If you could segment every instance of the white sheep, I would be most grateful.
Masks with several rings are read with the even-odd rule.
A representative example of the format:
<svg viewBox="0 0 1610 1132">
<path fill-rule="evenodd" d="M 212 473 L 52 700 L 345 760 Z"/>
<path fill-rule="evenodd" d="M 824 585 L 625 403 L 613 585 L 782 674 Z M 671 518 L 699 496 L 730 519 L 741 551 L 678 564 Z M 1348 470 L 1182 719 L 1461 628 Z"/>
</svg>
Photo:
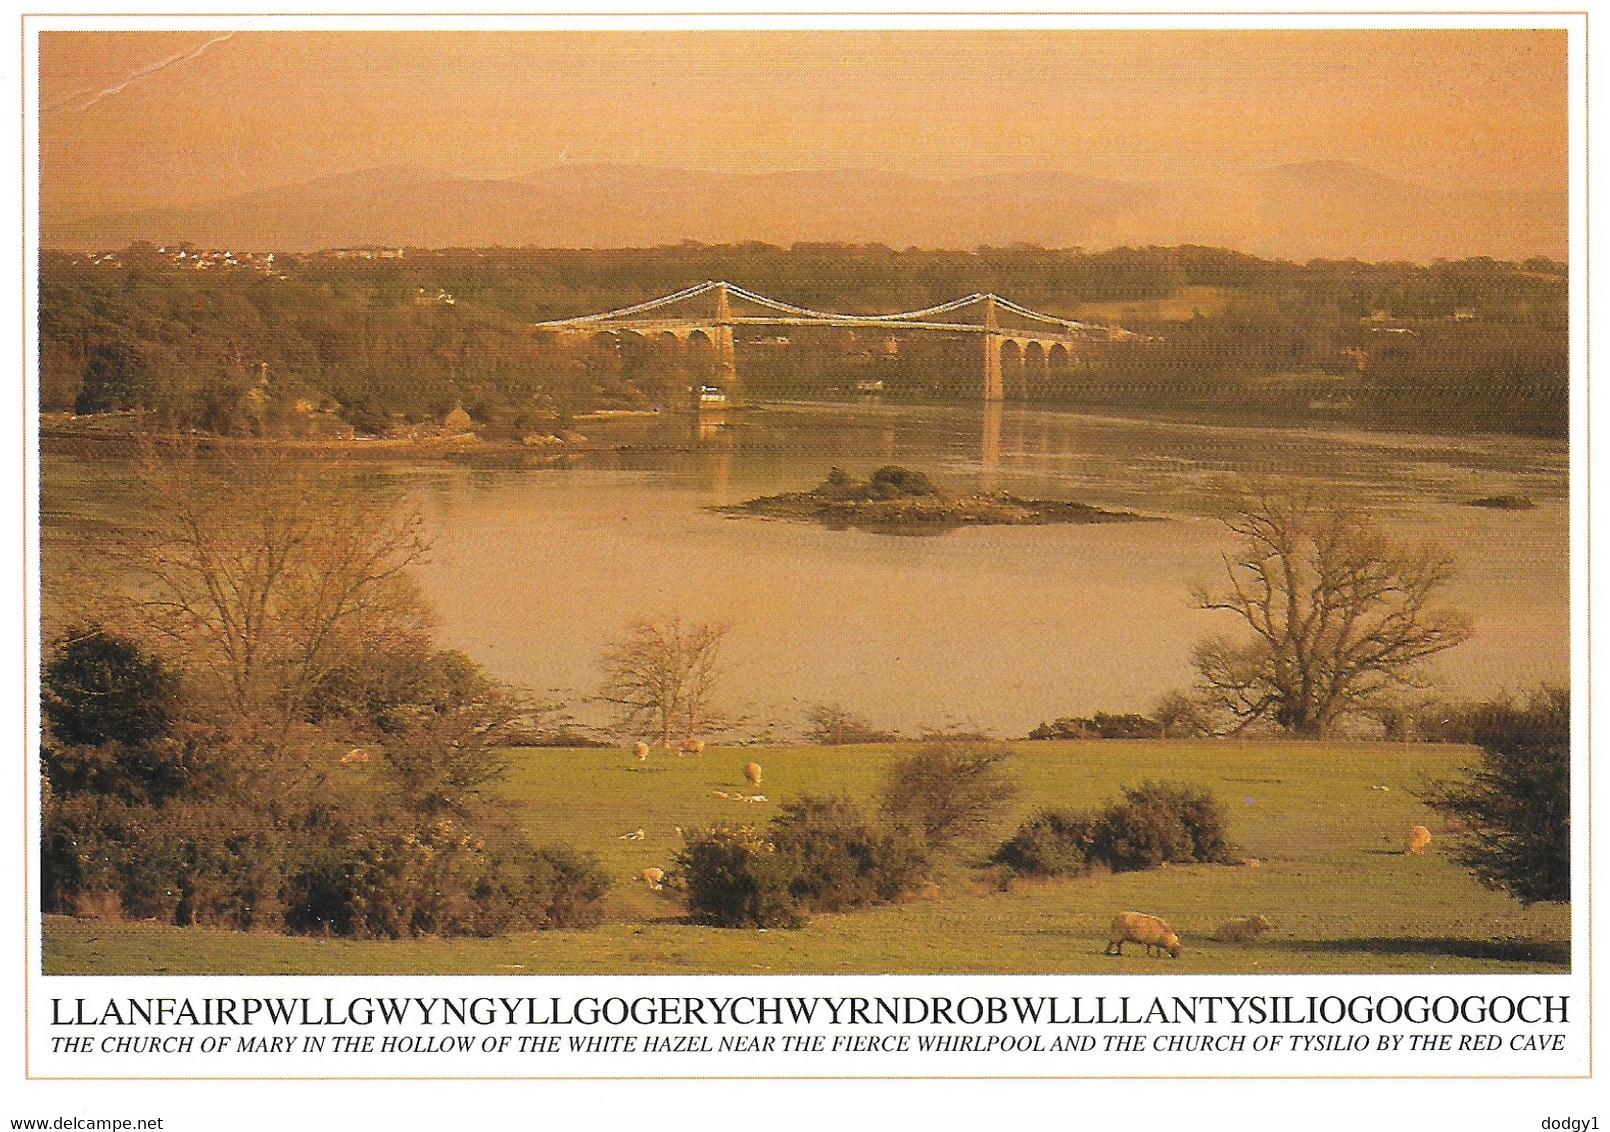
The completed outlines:
<svg viewBox="0 0 1610 1132">
<path fill-rule="evenodd" d="M 646 836 L 643 828 L 640 827 L 635 830 L 618 836 L 616 839 L 634 841 L 643 840 Z"/>
<path fill-rule="evenodd" d="M 1275 925 L 1263 915 L 1255 915 L 1250 917 L 1239 917 L 1226 921 L 1215 930 L 1214 938 L 1222 942 L 1244 943 L 1253 941 Z"/>
<path fill-rule="evenodd" d="M 748 782 L 755 787 L 759 787 L 761 783 L 762 773 L 762 768 L 758 763 L 750 762 L 744 766 L 744 774 Z"/>
<path fill-rule="evenodd" d="M 1432 839 L 1430 831 L 1425 826 L 1415 825 L 1409 832 L 1407 846 L 1407 853 L 1414 855 L 1422 855 L 1426 847 L 1430 844 Z"/>
<path fill-rule="evenodd" d="M 1178 959 L 1181 949 L 1179 939 L 1163 919 L 1151 915 L 1126 911 L 1118 914 L 1112 922 L 1109 933 L 1109 942 L 1103 954 L 1122 955 L 1123 942 L 1138 942 L 1146 946 L 1147 955 L 1166 950 L 1172 958 Z"/>
<path fill-rule="evenodd" d="M 370 756 L 368 751 L 362 748 L 355 748 L 347 752 L 340 760 L 340 765 L 348 765 L 356 763 L 366 763 L 370 761 Z"/>
<path fill-rule="evenodd" d="M 639 741 L 634 744 L 633 751 L 638 761 L 646 761 L 649 755 L 649 747 L 647 742 Z"/>
<path fill-rule="evenodd" d="M 657 867 L 649 867 L 642 870 L 639 877 L 652 891 L 660 891 L 664 885 L 664 871 Z"/>
<path fill-rule="evenodd" d="M 693 754 L 697 756 L 702 756 L 705 745 L 702 739 L 690 737 L 682 742 L 679 750 L 679 754 Z"/>
</svg>

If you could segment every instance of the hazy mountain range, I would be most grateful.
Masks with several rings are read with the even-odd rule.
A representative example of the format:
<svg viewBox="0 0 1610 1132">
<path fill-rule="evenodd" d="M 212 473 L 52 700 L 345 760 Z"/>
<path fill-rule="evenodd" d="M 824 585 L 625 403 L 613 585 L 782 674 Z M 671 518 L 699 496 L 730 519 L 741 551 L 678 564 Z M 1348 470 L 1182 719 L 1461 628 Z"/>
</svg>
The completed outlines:
<svg viewBox="0 0 1610 1132">
<path fill-rule="evenodd" d="M 617 247 L 699 242 L 846 242 L 957 249 L 1021 242 L 1096 250 L 1117 246 L 1197 244 L 1233 247 L 1263 257 L 1426 261 L 1480 255 L 1519 260 L 1538 255 L 1564 260 L 1567 250 L 1566 193 L 1472 191 L 1399 181 L 1347 162 L 1314 162 L 1173 183 L 1120 181 L 1051 170 L 943 180 L 864 170 L 739 174 L 594 163 L 563 165 L 512 178 L 479 180 L 415 167 L 389 167 L 333 176 L 198 204 L 88 217 L 43 225 L 44 246 L 65 249 L 119 248 L 135 240 L 257 250 L 304 251 L 351 245 Z"/>
</svg>

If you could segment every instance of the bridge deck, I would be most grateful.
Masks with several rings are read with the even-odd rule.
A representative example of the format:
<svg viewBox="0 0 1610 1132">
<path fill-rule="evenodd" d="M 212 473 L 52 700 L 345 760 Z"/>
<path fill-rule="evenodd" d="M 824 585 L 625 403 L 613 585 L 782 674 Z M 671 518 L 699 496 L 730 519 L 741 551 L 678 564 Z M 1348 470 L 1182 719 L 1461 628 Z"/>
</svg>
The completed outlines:
<svg viewBox="0 0 1610 1132">
<path fill-rule="evenodd" d="M 710 328 L 717 325 L 786 326 L 837 326 L 853 328 L 874 328 L 894 330 L 913 329 L 995 335 L 999 337 L 1037 341 L 1074 343 L 1090 341 L 1092 336 L 1088 330 L 1060 334 L 1033 329 L 1004 326 L 988 327 L 979 324 L 930 322 L 869 317 L 864 318 L 848 317 L 833 319 L 786 317 L 733 316 L 719 323 L 713 319 L 614 320 L 604 321 L 566 320 L 562 326 L 534 324 L 536 328 L 549 327 L 566 331 L 591 332 L 628 331 L 642 333 L 669 332 Z"/>
</svg>

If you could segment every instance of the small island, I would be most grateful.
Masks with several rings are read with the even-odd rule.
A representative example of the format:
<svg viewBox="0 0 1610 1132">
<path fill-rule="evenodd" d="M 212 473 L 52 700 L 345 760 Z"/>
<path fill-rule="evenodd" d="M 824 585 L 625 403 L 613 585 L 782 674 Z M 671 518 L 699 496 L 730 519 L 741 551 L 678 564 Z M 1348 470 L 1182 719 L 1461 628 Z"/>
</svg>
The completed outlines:
<svg viewBox="0 0 1610 1132">
<path fill-rule="evenodd" d="M 939 533 L 966 525 L 1033 525 L 1055 523 L 1094 523 L 1143 521 L 1148 517 L 1069 501 L 1024 499 L 1002 492 L 959 494 L 940 489 L 924 473 L 891 464 L 876 470 L 868 480 L 861 480 L 839 467 L 832 468 L 822 483 L 809 491 L 784 493 L 712 509 L 723 514 L 815 521 L 836 529 L 857 528 L 886 533 Z"/>
<path fill-rule="evenodd" d="M 1466 506 L 1495 510 L 1516 511 L 1535 509 L 1537 505 L 1531 498 L 1519 494 L 1498 494 L 1465 501 Z"/>
</svg>

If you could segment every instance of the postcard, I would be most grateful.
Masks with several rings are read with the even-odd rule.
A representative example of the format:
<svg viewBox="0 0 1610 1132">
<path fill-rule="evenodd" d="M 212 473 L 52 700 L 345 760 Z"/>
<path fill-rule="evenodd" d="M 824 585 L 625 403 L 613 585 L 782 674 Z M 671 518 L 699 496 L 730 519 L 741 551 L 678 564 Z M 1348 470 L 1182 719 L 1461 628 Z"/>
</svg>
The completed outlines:
<svg viewBox="0 0 1610 1132">
<path fill-rule="evenodd" d="M 1178 1123 L 1223 1087 L 1257 1127 L 1351 1128 L 1424 1107 L 1471 1128 L 1597 1129 L 1590 1089 L 1586 13 L 1318 15 L 95 15 L 53 11 L 21 21 L 20 303 L 16 619 L 25 752 L 18 784 L 16 1128 L 336 1127 L 366 1114 L 400 1128 L 595 1111 L 705 1123 L 712 1087 L 799 1124 L 856 1097 L 943 1124 L 1070 1111 L 1122 1116 L 1142 1081 L 1149 1108 Z"/>
</svg>

